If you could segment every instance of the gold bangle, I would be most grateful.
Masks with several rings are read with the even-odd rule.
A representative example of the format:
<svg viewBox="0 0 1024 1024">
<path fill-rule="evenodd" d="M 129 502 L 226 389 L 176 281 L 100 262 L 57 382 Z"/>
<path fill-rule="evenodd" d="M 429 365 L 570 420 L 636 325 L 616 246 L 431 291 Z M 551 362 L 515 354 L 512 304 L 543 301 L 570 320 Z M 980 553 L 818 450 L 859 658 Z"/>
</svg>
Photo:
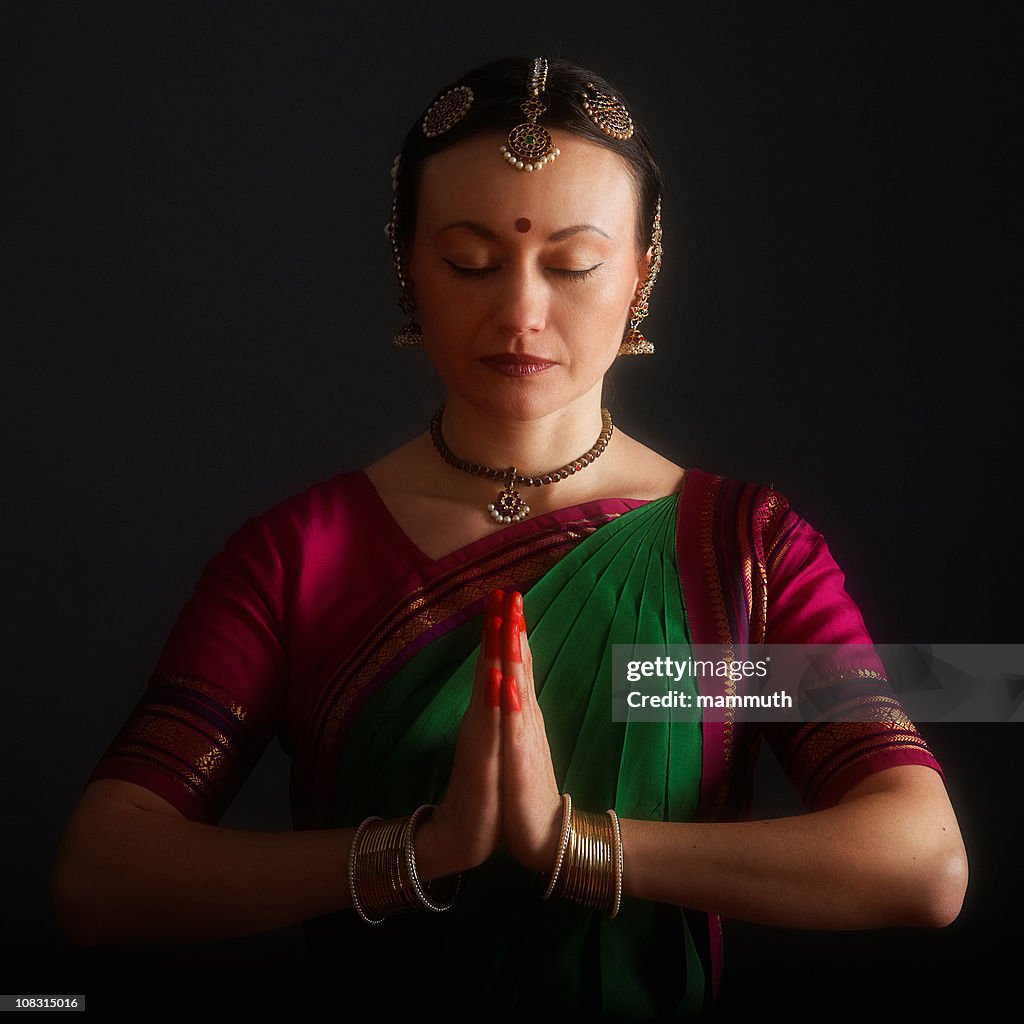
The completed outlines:
<svg viewBox="0 0 1024 1024">
<path fill-rule="evenodd" d="M 620 823 L 616 812 L 610 808 L 607 813 L 612 823 L 614 838 L 613 852 L 614 858 L 614 898 L 609 917 L 613 919 L 617 916 L 621 907 L 623 884 L 623 854 Z"/>
<path fill-rule="evenodd" d="M 617 818 L 612 810 L 603 814 L 576 810 L 570 807 L 568 835 L 563 844 L 564 858 L 560 856 L 552 882 L 549 886 L 549 893 L 557 890 L 562 898 L 591 908 L 605 910 L 612 918 L 618 913 L 621 903 L 621 841 Z"/>
<path fill-rule="evenodd" d="M 434 895 L 430 891 L 431 883 L 421 884 L 418 875 L 415 857 L 414 837 L 417 822 L 422 814 L 432 812 L 436 805 L 426 804 L 420 807 L 409 817 L 404 831 L 402 844 L 407 873 L 414 893 L 419 903 L 424 907 L 434 912 L 444 912 L 453 906 L 461 885 L 461 874 L 456 875 L 447 903 L 441 904 L 435 903 L 428 896 Z"/>
<path fill-rule="evenodd" d="M 356 864 L 360 843 L 366 829 L 371 823 L 382 820 L 379 816 L 369 816 L 359 825 L 355 833 L 350 847 L 348 863 L 348 875 L 350 894 L 353 907 L 361 919 L 368 924 L 380 924 L 385 918 L 374 919 L 370 918 L 364 909 L 358 895 L 355 878 L 356 874 Z"/>
<path fill-rule="evenodd" d="M 353 907 L 365 923 L 381 924 L 387 917 L 417 909 L 419 905 L 408 872 L 402 843 L 408 822 L 407 818 L 384 820 L 377 816 L 372 816 L 361 823 L 353 838 L 349 858 L 349 883 Z"/>
<path fill-rule="evenodd" d="M 379 920 L 417 908 L 416 899 L 406 872 L 401 844 L 407 818 L 379 820 L 368 826 L 357 853 L 355 879 L 360 901 L 367 913 L 380 915 Z"/>
<path fill-rule="evenodd" d="M 570 837 L 571 811 L 571 795 L 566 792 L 563 796 L 563 813 L 559 846 L 554 867 L 549 882 L 542 897 L 545 901 L 550 898 L 555 888 L 563 863 Z"/>
</svg>

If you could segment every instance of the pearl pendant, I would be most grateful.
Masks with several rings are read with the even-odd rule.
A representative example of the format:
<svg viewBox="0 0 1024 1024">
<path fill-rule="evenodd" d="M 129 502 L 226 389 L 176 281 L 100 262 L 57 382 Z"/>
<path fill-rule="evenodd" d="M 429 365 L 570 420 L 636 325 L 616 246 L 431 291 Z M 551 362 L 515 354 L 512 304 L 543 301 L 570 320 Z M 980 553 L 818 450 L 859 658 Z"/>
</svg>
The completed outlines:
<svg viewBox="0 0 1024 1024">
<path fill-rule="evenodd" d="M 509 485 L 500 491 L 495 503 L 488 504 L 487 510 L 492 519 L 497 523 L 508 524 L 520 521 L 529 514 L 530 508 L 519 493 L 519 492 Z"/>
</svg>

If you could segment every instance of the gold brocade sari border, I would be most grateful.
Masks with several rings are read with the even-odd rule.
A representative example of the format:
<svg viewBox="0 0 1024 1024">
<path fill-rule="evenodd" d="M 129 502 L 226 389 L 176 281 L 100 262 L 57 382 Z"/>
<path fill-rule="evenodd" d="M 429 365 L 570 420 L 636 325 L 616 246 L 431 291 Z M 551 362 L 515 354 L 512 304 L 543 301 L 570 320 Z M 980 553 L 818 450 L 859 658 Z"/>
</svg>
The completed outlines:
<svg viewBox="0 0 1024 1024">
<path fill-rule="evenodd" d="M 699 545 L 708 585 L 706 591 L 709 597 L 715 630 L 715 642 L 722 646 L 724 658 L 731 663 L 735 658 L 733 639 L 723 596 L 713 527 L 716 520 L 715 512 L 724 478 L 717 474 L 710 477 L 700 512 L 700 526 Z M 734 736 L 734 712 L 729 710 L 720 726 L 706 731 L 709 741 L 713 731 L 719 732 L 722 759 L 725 769 L 722 773 L 709 809 L 712 820 L 718 817 L 728 795 Z M 735 691 L 735 683 L 728 682 L 729 692 Z"/>
<path fill-rule="evenodd" d="M 684 595 L 690 599 L 696 642 L 718 646 L 727 662 L 743 656 L 747 646 L 765 643 L 769 613 L 769 580 L 774 562 L 792 543 L 787 526 L 789 516 L 788 503 L 771 487 L 738 483 L 720 475 L 690 470 L 691 484 L 700 490 L 690 498 L 691 516 L 681 505 L 680 524 L 688 524 L 693 536 L 679 536 L 680 557 Z M 731 784 L 745 731 L 737 725 L 734 711 L 728 711 L 721 722 L 706 724 L 708 783 L 701 802 L 708 820 L 718 820 L 727 811 L 740 811 L 742 796 Z M 735 683 L 727 682 L 729 696 L 738 692 Z"/>
<path fill-rule="evenodd" d="M 193 675 L 158 672 L 152 674 L 146 689 L 135 708 L 107 748 L 90 779 L 108 777 L 104 770 L 118 760 L 153 772 L 186 794 L 190 807 L 210 822 L 219 817 L 218 810 L 231 802 L 262 753 L 274 730 L 265 716 L 257 719 L 223 687 L 209 680 Z"/>
</svg>

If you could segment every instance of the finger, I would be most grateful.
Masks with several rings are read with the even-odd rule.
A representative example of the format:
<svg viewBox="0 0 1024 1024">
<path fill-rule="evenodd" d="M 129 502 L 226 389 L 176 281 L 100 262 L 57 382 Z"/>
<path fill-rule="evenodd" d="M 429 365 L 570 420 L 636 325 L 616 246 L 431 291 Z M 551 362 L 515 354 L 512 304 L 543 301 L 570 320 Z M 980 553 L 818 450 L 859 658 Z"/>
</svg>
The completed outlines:
<svg viewBox="0 0 1024 1024">
<path fill-rule="evenodd" d="M 513 610 L 505 617 L 502 647 L 506 670 L 510 670 L 523 664 L 521 637 L 525 624 L 521 613 Z"/>
<path fill-rule="evenodd" d="M 487 668 L 501 665 L 503 637 L 503 616 L 504 594 L 503 590 L 495 589 L 490 592 L 488 596 L 484 618 L 483 638 L 481 648 L 481 658 Z"/>
<path fill-rule="evenodd" d="M 512 664 L 522 662 L 521 648 L 517 637 L 513 637 L 513 625 L 517 625 L 522 629 L 523 621 L 523 606 L 521 594 L 517 591 L 510 591 L 505 594 L 502 612 L 502 616 L 507 625 L 503 637 L 503 652 L 506 662 L 506 669 Z"/>
<path fill-rule="evenodd" d="M 522 660 L 520 691 L 521 704 L 529 707 L 531 718 L 539 719 L 543 732 L 543 718 L 538 697 L 532 652 L 530 648 L 528 634 L 524 625 L 520 632 L 520 636 L 523 662 Z"/>
<path fill-rule="evenodd" d="M 501 705 L 504 712 L 511 714 L 521 712 L 521 704 L 519 694 L 519 689 L 514 675 L 510 674 L 503 674 L 501 685 Z"/>
<path fill-rule="evenodd" d="M 521 653 L 524 670 L 524 674 L 527 680 L 533 680 L 533 659 L 526 628 L 524 622 L 520 632 L 521 646 Z"/>
<path fill-rule="evenodd" d="M 504 621 L 500 616 L 487 616 L 484 631 L 483 656 L 487 664 L 500 663 L 502 655 L 502 638 Z"/>
<path fill-rule="evenodd" d="M 482 703 L 484 707 L 500 707 L 500 679 L 502 644 L 502 618 L 485 613 L 483 632 L 476 665 L 470 703 L 470 707 L 476 708 Z M 500 609 L 500 601 L 493 596 L 501 592 L 492 592 L 488 600 L 488 609 L 497 605 Z M 496 685 L 492 680 L 492 672 L 497 667 L 500 676 Z"/>
<path fill-rule="evenodd" d="M 492 667 L 487 670 L 487 674 L 485 696 L 485 706 L 488 708 L 499 708 L 502 704 L 502 697 L 503 673 L 499 667 Z"/>
<path fill-rule="evenodd" d="M 503 611 L 504 617 L 502 636 L 503 671 L 502 690 L 502 707 L 505 712 L 513 713 L 521 711 L 520 689 L 522 678 L 522 661 L 521 636 L 524 624 L 522 616 L 522 597 L 517 591 L 506 593 Z"/>
<path fill-rule="evenodd" d="M 502 653 L 504 661 L 504 671 L 513 672 L 523 664 L 523 655 L 521 642 L 521 637 L 525 630 L 525 624 L 522 595 L 515 590 L 506 594 L 503 611 L 505 625 L 502 636 Z"/>
<path fill-rule="evenodd" d="M 485 617 L 492 616 L 502 617 L 503 613 L 503 609 L 505 598 L 505 592 L 500 589 L 494 589 L 488 594 L 485 612 Z"/>
<path fill-rule="evenodd" d="M 481 659 L 486 660 L 489 664 L 500 663 L 502 655 L 502 634 L 501 623 L 505 600 L 504 592 L 498 588 L 488 593 L 483 619 L 483 634 L 480 653 Z"/>
<path fill-rule="evenodd" d="M 523 612 L 522 594 L 513 592 L 506 597 L 504 610 L 508 620 L 503 631 L 502 647 L 503 651 L 503 665 L 505 673 L 511 676 L 516 685 L 519 707 L 531 710 L 537 707 L 532 655 L 529 649 Z"/>
<path fill-rule="evenodd" d="M 488 616 L 485 621 L 484 634 L 480 658 L 477 667 L 475 692 L 483 695 L 484 708 L 495 708 L 500 706 L 500 694 L 502 671 L 501 653 L 502 649 L 503 620 L 496 616 Z"/>
<path fill-rule="evenodd" d="M 526 766 L 528 759 L 527 744 L 529 729 L 522 711 L 519 688 L 514 675 L 503 672 L 501 691 L 501 718 L 502 750 L 501 754 L 503 766 L 502 785 L 507 797 L 514 799 L 523 789 L 527 775 Z"/>
</svg>

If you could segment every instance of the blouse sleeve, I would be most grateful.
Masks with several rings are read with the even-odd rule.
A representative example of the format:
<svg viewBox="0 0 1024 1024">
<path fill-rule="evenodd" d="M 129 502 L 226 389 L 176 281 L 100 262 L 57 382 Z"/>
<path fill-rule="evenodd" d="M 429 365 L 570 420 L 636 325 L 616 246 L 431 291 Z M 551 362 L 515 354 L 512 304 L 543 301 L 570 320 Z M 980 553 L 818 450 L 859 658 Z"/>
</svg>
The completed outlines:
<svg viewBox="0 0 1024 1024">
<path fill-rule="evenodd" d="M 283 712 L 287 671 L 283 633 L 284 611 L 284 573 L 280 552 L 265 521 L 258 517 L 244 524 L 205 568 L 192 596 L 183 607 L 143 695 L 87 780 L 114 778 L 138 783 L 166 799 L 191 820 L 216 825 L 278 729 Z"/>
<path fill-rule="evenodd" d="M 819 721 L 762 723 L 762 732 L 807 807 L 814 810 L 834 805 L 854 785 L 871 774 L 894 766 L 910 764 L 927 765 L 942 775 L 941 768 L 887 681 L 883 664 L 874 651 L 860 611 L 844 588 L 845 576 L 832 557 L 821 534 L 792 512 L 784 498 L 774 495 L 778 502 L 764 532 L 764 562 L 767 580 L 766 639 L 769 644 L 868 645 L 850 648 L 850 656 L 840 652 L 820 675 L 820 707 L 829 719 Z"/>
</svg>

